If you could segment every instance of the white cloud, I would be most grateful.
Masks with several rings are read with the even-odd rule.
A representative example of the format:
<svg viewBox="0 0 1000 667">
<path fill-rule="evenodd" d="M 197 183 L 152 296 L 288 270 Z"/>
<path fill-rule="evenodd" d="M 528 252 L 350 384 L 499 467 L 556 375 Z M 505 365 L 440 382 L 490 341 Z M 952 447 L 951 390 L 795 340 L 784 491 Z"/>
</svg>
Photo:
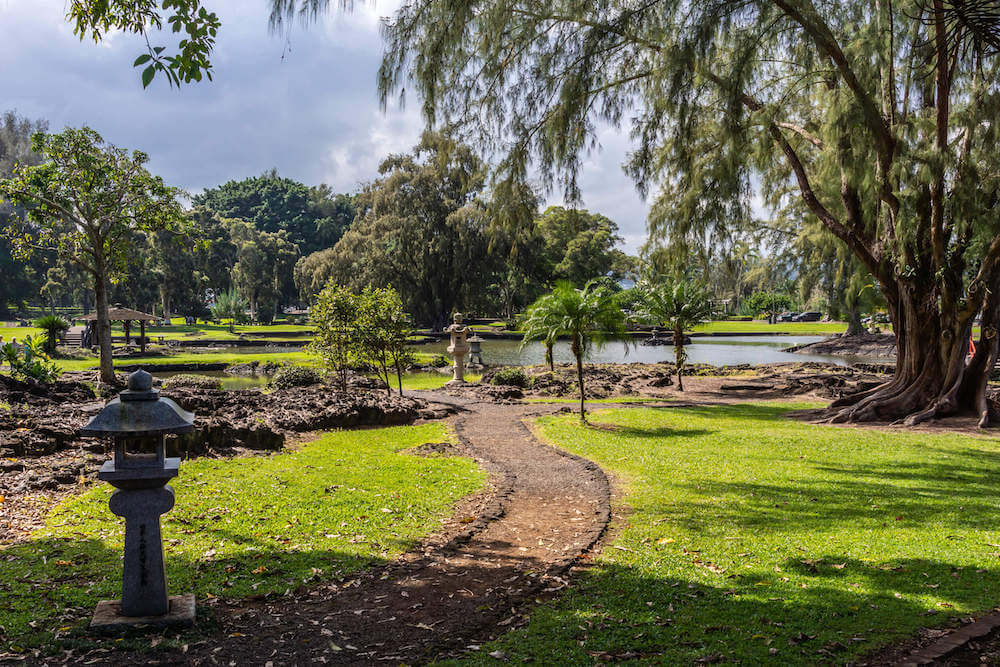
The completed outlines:
<svg viewBox="0 0 1000 667">
<path fill-rule="evenodd" d="M 403 110 L 394 104 L 384 113 L 378 108 L 376 75 L 383 50 L 379 29 L 380 17 L 393 13 L 400 1 L 358 2 L 353 13 L 333 12 L 309 29 L 296 21 L 284 35 L 271 35 L 267 23 L 268 13 L 265 0 L 214 0 L 210 5 L 223 21 L 214 56 L 214 81 L 171 89 L 161 76 L 145 91 L 131 62 L 145 48 L 141 38 L 126 34 L 108 35 L 100 45 L 77 39 L 65 19 L 65 0 L 0 0 L 0 72 L 4 72 L 4 108 L 15 108 L 24 116 L 49 119 L 52 129 L 89 124 L 117 145 L 145 150 L 151 157 L 151 168 L 169 182 L 193 191 L 276 167 L 283 174 L 307 183 L 327 182 L 337 190 L 348 191 L 376 176 L 377 165 L 387 153 L 406 151 L 417 142 L 423 125 L 414 99 Z M 625 135 L 606 128 L 598 136 L 602 149 L 587 157 L 580 178 L 585 206 L 617 221 L 627 250 L 633 253 L 643 241 L 647 207 L 620 168 L 629 144 Z M 152 36 L 152 43 L 171 45 L 173 35 Z M 555 192 L 548 203 L 562 202 Z"/>
</svg>

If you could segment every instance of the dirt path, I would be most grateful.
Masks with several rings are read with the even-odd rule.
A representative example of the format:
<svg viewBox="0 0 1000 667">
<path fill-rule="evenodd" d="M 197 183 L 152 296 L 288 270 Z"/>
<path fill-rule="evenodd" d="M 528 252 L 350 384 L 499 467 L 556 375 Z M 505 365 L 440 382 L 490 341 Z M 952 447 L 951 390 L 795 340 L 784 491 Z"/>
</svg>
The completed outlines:
<svg viewBox="0 0 1000 667">
<path fill-rule="evenodd" d="M 214 609 L 220 626 L 213 636 L 189 646 L 185 653 L 114 655 L 113 663 L 152 662 L 198 664 L 304 664 L 318 662 L 338 664 L 419 663 L 462 653 L 520 624 L 536 598 L 549 596 L 567 585 L 560 575 L 599 540 L 610 518 L 610 490 L 607 478 L 595 464 L 539 443 L 521 421 L 526 417 L 555 412 L 561 405 L 499 405 L 473 402 L 463 398 L 427 393 L 426 398 L 455 404 L 460 413 L 452 419 L 463 453 L 476 459 L 491 475 L 493 489 L 463 503 L 442 531 L 396 561 L 343 582 L 325 584 L 276 598 L 216 604 Z"/>
</svg>

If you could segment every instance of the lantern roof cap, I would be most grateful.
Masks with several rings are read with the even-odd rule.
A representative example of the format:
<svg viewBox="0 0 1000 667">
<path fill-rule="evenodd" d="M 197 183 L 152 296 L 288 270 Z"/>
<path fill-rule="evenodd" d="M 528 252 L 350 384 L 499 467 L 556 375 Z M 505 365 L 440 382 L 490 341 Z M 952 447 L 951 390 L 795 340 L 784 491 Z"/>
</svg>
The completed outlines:
<svg viewBox="0 0 1000 667">
<path fill-rule="evenodd" d="M 194 414 L 184 410 L 172 400 L 159 397 L 159 392 L 152 388 L 152 376 L 140 368 L 128 377 L 128 389 L 107 404 L 80 432 L 82 436 L 124 436 L 128 437 L 187 433 L 193 430 Z"/>
</svg>

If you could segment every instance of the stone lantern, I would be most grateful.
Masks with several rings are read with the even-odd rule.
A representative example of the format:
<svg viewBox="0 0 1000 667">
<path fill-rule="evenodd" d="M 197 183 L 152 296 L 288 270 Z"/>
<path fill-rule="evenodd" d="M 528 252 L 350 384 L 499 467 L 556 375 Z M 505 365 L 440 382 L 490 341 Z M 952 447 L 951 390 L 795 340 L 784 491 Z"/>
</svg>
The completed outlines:
<svg viewBox="0 0 1000 667">
<path fill-rule="evenodd" d="M 81 435 L 112 438 L 114 442 L 114 458 L 103 465 L 97 476 L 118 489 L 110 499 L 110 511 L 125 519 L 122 600 L 103 600 L 97 606 L 91 627 L 102 628 L 144 624 L 161 625 L 192 622 L 194 618 L 194 595 L 168 596 L 167 592 L 160 524 L 160 517 L 174 506 L 174 491 L 166 482 L 178 475 L 180 458 L 166 458 L 164 435 L 192 432 L 194 415 L 183 410 L 171 400 L 159 397 L 159 392 L 152 388 L 152 375 L 139 369 L 128 377 L 127 387 L 81 430 Z"/>
<path fill-rule="evenodd" d="M 470 348 L 467 340 L 469 329 L 462 324 L 463 318 L 463 314 L 455 312 L 453 319 L 453 324 L 444 330 L 450 334 L 450 344 L 447 350 L 453 357 L 454 361 L 452 382 L 460 383 L 464 381 L 465 359 L 465 355 L 469 352 Z"/>
<path fill-rule="evenodd" d="M 469 356 L 469 366 L 477 365 L 480 366 L 484 366 L 481 354 L 481 345 L 485 340 L 475 334 L 467 339 L 470 347 Z"/>
</svg>

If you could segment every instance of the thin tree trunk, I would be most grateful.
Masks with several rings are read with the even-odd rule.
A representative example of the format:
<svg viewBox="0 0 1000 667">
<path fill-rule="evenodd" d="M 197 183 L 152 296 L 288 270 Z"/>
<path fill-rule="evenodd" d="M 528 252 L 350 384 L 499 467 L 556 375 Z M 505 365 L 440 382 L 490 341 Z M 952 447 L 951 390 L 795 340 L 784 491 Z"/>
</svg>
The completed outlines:
<svg viewBox="0 0 1000 667">
<path fill-rule="evenodd" d="M 582 355 L 583 347 L 579 334 L 574 334 L 572 344 L 572 350 L 576 360 L 578 379 L 578 383 L 580 394 L 580 415 L 582 421 L 586 421 L 585 404 L 584 373 L 583 374 Z"/>
<path fill-rule="evenodd" d="M 96 322 L 100 355 L 100 380 L 107 384 L 115 384 L 115 377 L 113 367 L 111 331 L 108 308 L 105 262 L 103 255 L 96 258 L 97 275 L 95 281 Z"/>
<path fill-rule="evenodd" d="M 678 386 L 678 391 L 683 391 L 682 372 L 682 368 L 684 364 L 684 352 L 683 347 L 684 343 L 683 332 L 682 328 L 679 327 L 674 329 L 673 333 L 675 352 L 675 361 Z"/>
</svg>

